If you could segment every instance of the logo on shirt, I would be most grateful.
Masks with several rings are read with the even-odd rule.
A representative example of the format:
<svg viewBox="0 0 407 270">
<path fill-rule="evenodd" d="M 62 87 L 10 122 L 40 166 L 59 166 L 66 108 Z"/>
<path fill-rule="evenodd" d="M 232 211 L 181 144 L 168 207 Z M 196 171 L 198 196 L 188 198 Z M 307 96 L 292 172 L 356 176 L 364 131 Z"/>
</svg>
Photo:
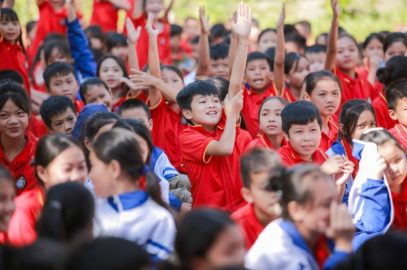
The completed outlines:
<svg viewBox="0 0 407 270">
<path fill-rule="evenodd" d="M 16 187 L 19 191 L 20 190 L 24 189 L 27 183 L 27 181 L 24 176 L 21 176 L 16 182 Z"/>
</svg>

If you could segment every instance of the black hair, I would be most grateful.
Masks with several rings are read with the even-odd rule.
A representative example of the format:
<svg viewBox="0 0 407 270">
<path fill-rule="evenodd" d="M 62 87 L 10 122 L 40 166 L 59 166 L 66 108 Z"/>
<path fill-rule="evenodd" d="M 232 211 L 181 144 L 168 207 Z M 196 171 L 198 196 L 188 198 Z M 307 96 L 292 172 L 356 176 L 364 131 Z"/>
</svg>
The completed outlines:
<svg viewBox="0 0 407 270">
<path fill-rule="evenodd" d="M 228 56 L 229 51 L 229 47 L 228 45 L 224 43 L 220 43 L 220 44 L 211 45 L 210 48 L 210 59 L 214 61 L 221 59 L 226 59 Z"/>
<path fill-rule="evenodd" d="M 51 79 L 56 77 L 65 76 L 72 74 L 75 78 L 76 81 L 75 72 L 75 71 L 72 65 L 67 63 L 57 62 L 47 66 L 43 74 L 44 81 L 47 89 L 49 91 L 50 89 L 50 85 Z"/>
<path fill-rule="evenodd" d="M 69 48 L 69 46 L 66 40 L 55 40 L 48 42 L 44 43 L 44 53 L 45 63 L 48 65 L 53 51 L 56 47 L 60 53 L 69 58 L 71 58 L 71 54 Z"/>
<path fill-rule="evenodd" d="M 217 38 L 221 38 L 225 36 L 227 33 L 226 27 L 225 27 L 223 23 L 217 23 L 212 26 L 210 30 L 210 37 L 213 39 Z"/>
<path fill-rule="evenodd" d="M 170 36 L 172 37 L 177 36 L 181 36 L 181 35 L 183 32 L 183 28 L 179 25 L 175 24 L 171 24 L 170 32 Z"/>
<path fill-rule="evenodd" d="M 305 58 L 306 59 L 303 55 L 293 52 L 286 54 L 284 68 L 284 73 L 287 75 L 289 75 L 290 71 L 294 68 L 294 70 L 297 68 L 299 61 L 301 58 Z"/>
<path fill-rule="evenodd" d="M 327 47 L 323 45 L 320 45 L 316 44 L 311 46 L 310 46 L 306 48 L 305 53 L 306 54 L 311 54 L 326 53 L 327 51 Z"/>
<path fill-rule="evenodd" d="M 361 114 L 366 110 L 371 112 L 375 116 L 374 110 L 371 104 L 364 100 L 360 99 L 353 99 L 348 101 L 342 106 L 342 110 L 339 118 L 339 122 L 342 126 L 338 133 L 338 140 L 344 139 L 350 144 L 352 145 L 352 135 L 355 131 L 358 120 Z"/>
<path fill-rule="evenodd" d="M 231 226 L 235 226 L 237 224 L 230 218 L 228 213 L 219 210 L 202 208 L 187 213 L 181 221 L 176 235 L 175 244 L 175 249 L 180 261 L 182 265 L 181 269 L 186 270 L 192 270 L 193 265 L 192 264 L 194 259 L 199 258 L 204 258 L 221 233 Z"/>
<path fill-rule="evenodd" d="M 140 108 L 144 110 L 149 120 L 151 120 L 151 112 L 149 108 L 146 104 L 146 103 L 138 99 L 128 99 L 121 104 L 118 110 L 119 115 L 121 115 L 123 111 L 130 109 L 136 108 Z"/>
<path fill-rule="evenodd" d="M 49 135 L 43 137 L 39 140 L 37 144 L 35 153 L 34 166 L 41 166 L 45 168 L 59 155 L 68 148 L 73 147 L 81 148 L 74 139 L 66 135 L 61 133 Z M 37 179 L 42 180 L 36 172 Z"/>
<path fill-rule="evenodd" d="M 220 97 L 220 101 L 224 101 L 228 93 L 230 82 L 230 81 L 225 79 L 221 77 L 216 77 L 207 79 L 209 81 L 213 83 L 218 90 Z"/>
<path fill-rule="evenodd" d="M 283 29 L 285 37 L 286 36 L 292 33 L 298 33 L 298 32 L 294 25 L 292 24 L 284 24 Z"/>
<path fill-rule="evenodd" d="M 320 127 L 322 126 L 322 122 L 320 114 L 318 108 L 311 102 L 302 100 L 292 103 L 288 104 L 281 112 L 282 124 L 282 128 L 284 132 L 288 135 L 290 129 L 292 125 L 306 125 L 316 119 Z"/>
<path fill-rule="evenodd" d="M 303 205 L 309 203 L 307 202 L 312 202 L 312 194 L 315 192 L 313 188 L 316 182 L 321 180 L 328 181 L 332 181 L 326 174 L 322 172 L 318 165 L 310 164 L 300 164 L 288 169 L 281 168 L 280 170 L 273 170 L 274 177 L 278 177 L 282 178 L 282 195 L 281 199 L 282 213 L 282 218 L 288 220 L 292 220 L 288 208 L 289 203 L 293 201 Z"/>
<path fill-rule="evenodd" d="M 386 52 L 390 46 L 394 43 L 398 42 L 402 42 L 406 48 L 407 46 L 407 34 L 400 32 L 395 32 L 388 34 L 384 39 L 383 47 L 383 51 Z"/>
<path fill-rule="evenodd" d="M 151 159 L 151 155 L 154 147 L 151 133 L 144 123 L 138 120 L 134 119 L 119 119 L 113 126 L 113 128 L 121 128 L 126 129 L 138 135 L 146 141 L 148 148 L 149 152 L 147 158 L 146 164 L 149 164 Z"/>
<path fill-rule="evenodd" d="M 261 52 L 255 51 L 257 52 L 252 52 L 248 54 L 247 58 L 246 67 L 251 61 L 260 60 L 265 60 L 267 63 L 270 70 L 272 70 L 272 67 L 268 57 L 267 56 L 267 55 Z"/>
<path fill-rule="evenodd" d="M 383 46 L 384 42 L 384 38 L 382 34 L 378 33 L 370 33 L 366 38 L 363 43 L 362 46 L 363 49 L 366 49 L 369 44 L 374 40 L 378 40 Z"/>
<path fill-rule="evenodd" d="M 305 90 L 308 95 L 311 95 L 316 86 L 319 81 L 328 79 L 337 83 L 340 90 L 341 90 L 341 84 L 338 78 L 331 72 L 327 70 L 322 70 L 320 71 L 312 72 L 305 77 L 304 82 L 305 86 Z"/>
<path fill-rule="evenodd" d="M 52 186 L 46 193 L 46 199 L 41 214 L 37 223 L 37 232 L 39 237 L 52 239 L 54 240 L 68 243 L 79 240 L 83 240 L 84 236 L 92 238 L 91 231 L 95 208 L 93 195 L 90 192 L 83 184 L 72 182 L 68 182 Z M 88 235 L 85 234 L 86 230 L 88 230 Z"/>
<path fill-rule="evenodd" d="M 369 131 L 366 133 L 362 134 L 360 140 L 374 143 L 378 146 L 381 146 L 389 142 L 391 142 L 405 154 L 405 150 L 395 137 L 387 130 L 385 129 L 381 129 L 379 130 L 373 130 Z"/>
<path fill-rule="evenodd" d="M 260 117 L 261 111 L 265 103 L 266 103 L 271 100 L 278 100 L 282 105 L 283 103 L 284 107 L 288 105 L 289 103 L 286 99 L 280 96 L 271 96 L 264 99 L 259 108 L 258 113 L 258 119 L 260 119 Z"/>
<path fill-rule="evenodd" d="M 20 73 L 15 70 L 11 69 L 5 69 L 0 71 L 0 83 L 4 81 L 12 81 L 22 85 L 24 84 L 24 80 Z"/>
<path fill-rule="evenodd" d="M 264 53 L 267 57 L 270 64 L 271 70 L 272 71 L 274 71 L 274 66 L 275 56 L 276 48 L 274 47 L 270 48 L 268 48 Z"/>
<path fill-rule="evenodd" d="M 139 181 L 140 177 L 145 176 L 147 181 L 147 191 L 153 200 L 159 205 L 167 209 L 166 205 L 162 200 L 160 189 L 158 183 L 159 182 L 153 172 L 148 169 L 148 165 L 145 164 L 141 155 L 140 147 L 131 131 L 121 128 L 116 128 L 101 134 L 93 143 L 93 150 L 98 159 L 105 163 L 108 163 L 115 159 L 119 163 L 122 171 L 131 177 L 134 182 Z"/>
<path fill-rule="evenodd" d="M 305 49 L 306 45 L 306 40 L 303 36 L 296 32 L 292 32 L 292 33 L 287 34 L 285 38 L 285 42 L 292 42 L 296 44 L 300 49 Z"/>
<path fill-rule="evenodd" d="M 86 138 L 90 141 L 93 141 L 94 138 L 100 129 L 102 127 L 108 124 L 114 124 L 119 118 L 120 117 L 116 114 L 111 112 L 99 112 L 87 119 L 83 126 L 82 139 Z"/>
<path fill-rule="evenodd" d="M 106 55 L 99 59 L 98 63 L 97 64 L 97 72 L 96 70 L 97 77 L 100 77 L 100 72 L 101 66 L 104 61 L 108 59 L 112 59 L 116 61 L 116 62 L 122 70 L 123 72 L 123 76 L 127 78 L 128 78 L 128 72 L 126 66 L 124 62 L 121 58 L 108 54 L 110 55 Z"/>
<path fill-rule="evenodd" d="M 32 31 L 33 28 L 37 25 L 38 21 L 30 20 L 32 21 L 28 21 L 26 24 L 26 28 L 25 26 L 27 34 Z"/>
<path fill-rule="evenodd" d="M 276 34 L 277 34 L 277 30 L 273 28 L 267 28 L 263 30 L 262 30 L 258 36 L 257 41 L 259 43 L 264 34 L 269 33 L 267 32 L 272 32 Z"/>
<path fill-rule="evenodd" d="M 242 181 L 243 181 L 243 187 L 250 188 L 252 180 L 250 175 L 265 171 L 270 171 L 275 168 L 281 166 L 281 159 L 279 155 L 275 152 L 262 148 L 258 148 L 256 147 L 248 152 L 242 157 L 240 161 Z"/>
<path fill-rule="evenodd" d="M 1 22 L 5 21 L 7 22 L 9 21 L 14 22 L 18 22 L 18 23 L 20 26 L 20 33 L 17 39 L 17 44 L 19 44 L 24 54 L 26 53 L 22 38 L 22 29 L 17 13 L 11 8 L 0 8 L 0 20 Z"/>
<path fill-rule="evenodd" d="M 4 104 L 9 100 L 13 101 L 14 104 L 22 110 L 29 115 L 31 111 L 31 108 L 29 99 L 25 90 L 22 85 L 19 84 L 15 82 L 9 81 L 5 81 L 0 83 L 0 109 L 3 108 Z"/>
<path fill-rule="evenodd" d="M 84 244 L 72 252 L 69 256 L 65 265 L 64 270 L 136 270 L 149 269 L 152 264 L 150 257 L 144 249 L 133 242 L 121 238 L 109 237 L 101 237 Z"/>
<path fill-rule="evenodd" d="M 407 65 L 407 57 L 405 56 L 394 56 L 387 61 L 385 67 L 378 69 L 376 75 L 379 81 L 386 86 L 397 80 L 402 79 L 407 79 L 407 69 L 405 68 Z"/>
<path fill-rule="evenodd" d="M 125 35 L 120 33 L 114 32 L 107 32 L 105 35 L 105 43 L 107 52 L 109 52 L 110 53 L 113 48 L 117 46 L 123 47 L 127 47 L 128 45 L 127 39 Z"/>
<path fill-rule="evenodd" d="M 186 86 L 178 93 L 176 98 L 177 102 L 181 109 L 191 109 L 191 104 L 194 96 L 200 95 L 205 96 L 216 96 L 220 98 L 219 92 L 214 84 L 207 80 L 202 80 L 200 81 L 196 81 Z"/>
<path fill-rule="evenodd" d="M 49 32 L 45 37 L 43 44 L 46 44 L 50 42 L 57 41 L 62 41 L 67 42 L 67 38 L 63 35 L 61 33 L 53 32 Z"/>
<path fill-rule="evenodd" d="M 394 82 L 386 87 L 385 91 L 387 104 L 389 109 L 395 110 L 397 105 L 397 102 L 402 99 L 407 97 L 407 78 L 405 79 L 399 80 Z"/>
<path fill-rule="evenodd" d="M 182 71 L 177 67 L 172 65 L 162 65 L 160 68 L 161 71 L 168 70 L 173 72 L 177 74 L 182 81 L 184 79 L 184 75 Z"/>
<path fill-rule="evenodd" d="M 105 36 L 102 29 L 99 25 L 89 25 L 85 30 L 86 36 L 87 34 L 88 39 L 93 38 L 99 39 L 103 42 L 104 42 Z"/>
<path fill-rule="evenodd" d="M 51 118 L 57 115 L 59 115 L 65 112 L 66 110 L 71 109 L 74 114 L 76 114 L 76 109 L 71 99 L 67 97 L 63 96 L 49 96 L 41 105 L 40 110 L 40 114 L 42 119 L 46 125 L 47 127 L 51 127 Z"/>
<path fill-rule="evenodd" d="M 81 99 L 86 105 L 87 103 L 85 97 L 85 96 L 88 91 L 90 87 L 95 86 L 103 86 L 106 90 L 106 91 L 110 92 L 110 90 L 108 86 L 104 81 L 99 78 L 95 77 L 90 77 L 92 78 L 88 78 L 83 81 L 80 86 L 79 91 Z"/>
</svg>

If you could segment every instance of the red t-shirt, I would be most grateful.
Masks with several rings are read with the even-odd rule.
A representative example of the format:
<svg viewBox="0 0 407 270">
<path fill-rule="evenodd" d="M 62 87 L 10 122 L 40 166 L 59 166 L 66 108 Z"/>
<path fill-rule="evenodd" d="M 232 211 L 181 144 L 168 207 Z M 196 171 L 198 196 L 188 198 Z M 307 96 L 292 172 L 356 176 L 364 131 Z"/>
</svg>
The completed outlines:
<svg viewBox="0 0 407 270">
<path fill-rule="evenodd" d="M 105 32 L 112 31 L 116 32 L 117 30 L 118 14 L 118 9 L 109 1 L 97 0 L 93 0 L 93 10 L 91 18 L 90 25 L 97 25 L 101 27 L 104 33 Z"/>
<path fill-rule="evenodd" d="M 218 125 L 217 129 L 213 132 L 209 132 L 203 129 L 202 126 L 189 126 L 181 132 L 179 138 L 182 161 L 181 167 L 187 174 L 191 183 L 191 189 L 193 201 L 192 205 L 194 208 L 200 206 L 214 207 L 229 211 L 234 211 L 243 205 L 244 201 L 240 192 L 242 187 L 242 183 L 240 175 L 240 157 L 238 147 L 239 136 L 237 132 L 234 150 L 232 154 L 228 156 L 208 156 L 206 153 L 209 143 L 215 140 L 219 140 L 223 132 L 223 128 Z"/>
<path fill-rule="evenodd" d="M 395 212 L 394 219 L 392 226 L 392 228 L 397 229 L 407 230 L 407 178 L 403 181 L 402 190 L 400 194 L 392 192 L 392 198 Z"/>
<path fill-rule="evenodd" d="M 279 150 L 273 147 L 273 146 L 265 134 L 261 131 L 257 134 L 256 138 L 249 143 L 245 150 L 245 152 L 247 152 L 256 147 L 269 149 L 270 150 L 277 150 L 275 151 Z M 284 137 L 283 138 L 280 147 L 284 146 L 287 143 Z"/>
<path fill-rule="evenodd" d="M 400 124 L 396 124 L 393 128 L 388 131 L 398 140 L 398 142 L 405 148 L 403 149 L 407 150 L 407 133 L 404 127 Z"/>
<path fill-rule="evenodd" d="M 77 112 L 79 114 L 84 107 L 85 106 L 83 102 L 80 100 L 76 100 L 74 104 Z"/>
<path fill-rule="evenodd" d="M 278 96 L 274 86 L 272 82 L 269 87 L 262 93 L 260 94 L 249 88 L 245 85 L 243 92 L 244 101 L 242 111 L 242 115 L 246 124 L 246 128 L 253 138 L 255 137 L 259 131 L 259 122 L 258 115 L 260 106 L 265 99 L 271 96 Z"/>
<path fill-rule="evenodd" d="M 339 125 L 338 124 L 334 119 L 330 118 L 328 124 L 329 130 L 329 134 L 327 134 L 323 132 L 321 134 L 321 140 L 320 147 L 321 151 L 325 153 L 331 146 L 334 141 L 336 141 L 339 129 Z"/>
<path fill-rule="evenodd" d="M 389 109 L 384 95 L 381 91 L 378 96 L 378 97 L 374 99 L 372 105 L 373 107 L 375 112 L 377 125 L 378 127 L 382 127 L 386 129 L 390 129 L 394 127 L 398 122 L 392 119 L 390 116 L 388 111 Z"/>
<path fill-rule="evenodd" d="M 15 187 L 18 195 L 22 194 L 37 187 L 39 182 L 35 176 L 35 168 L 31 164 L 35 154 L 37 139 L 31 132 L 26 137 L 26 144 L 20 153 L 15 157 L 13 161 L 9 161 L 5 155 L 3 151 L 2 147 L 0 147 L 0 164 L 4 165 L 6 168 L 12 175 L 15 180 Z"/>
<path fill-rule="evenodd" d="M 341 83 L 342 89 L 341 101 L 341 105 L 347 101 L 351 99 L 362 99 L 366 100 L 372 97 L 374 92 L 372 85 L 368 82 L 366 78 L 356 73 L 356 77 L 355 79 L 351 77 L 338 69 L 336 66 L 334 69 L 334 73 L 338 78 Z"/>
<path fill-rule="evenodd" d="M 149 37 L 148 33 L 145 28 L 147 21 L 147 16 L 148 15 L 144 14 L 138 18 L 132 18 L 131 15 L 134 9 L 134 1 L 132 1 L 132 8 L 128 11 L 127 16 L 132 19 L 135 27 L 141 26 L 141 31 L 139 39 L 137 43 L 137 52 L 139 64 L 141 70 L 148 62 Z M 158 21 L 162 24 L 162 28 L 157 38 L 158 46 L 159 57 L 162 64 L 172 64 L 171 56 L 170 39 L 170 24 L 166 21 L 162 19 Z"/>
<path fill-rule="evenodd" d="M 37 236 L 36 229 L 36 225 L 38 218 L 43 206 L 45 195 L 43 189 L 38 186 L 36 188 L 28 191 L 17 197 L 15 201 L 16 208 L 14 213 L 10 221 L 9 228 L 7 233 L 9 244 L 16 246 L 23 246 L 31 244 L 36 240 Z"/>
<path fill-rule="evenodd" d="M 28 76 L 28 67 L 26 59 L 26 55 L 24 54 L 22 49 L 20 45 L 10 43 L 4 40 L 0 40 L 0 70 L 5 70 L 9 69 L 14 70 L 19 73 L 22 77 L 24 81 L 24 86 L 29 96 L 30 94 L 30 88 Z"/>
<path fill-rule="evenodd" d="M 172 109 L 169 103 L 165 101 L 163 97 L 162 97 L 159 103 L 154 107 L 150 108 L 153 122 L 153 128 L 152 133 L 154 145 L 159 147 L 164 150 L 174 167 L 180 170 L 181 158 L 180 145 L 179 138 L 180 134 L 187 126 L 181 123 L 181 112 L 180 110 L 177 112 Z"/>
<path fill-rule="evenodd" d="M 31 114 L 29 121 L 28 127 L 28 131 L 35 135 L 38 139 L 42 138 L 43 136 L 47 135 L 48 131 L 46 126 L 43 120 L 42 119 L 38 119 L 35 115 Z"/>
<path fill-rule="evenodd" d="M 253 204 L 247 204 L 240 208 L 231 214 L 231 218 L 239 225 L 244 236 L 246 241 L 246 249 L 249 250 L 256 240 L 261 232 L 263 231 L 264 227 L 259 221 L 256 217 Z"/>
<path fill-rule="evenodd" d="M 309 163 L 309 161 L 306 161 L 301 158 L 296 151 L 292 148 L 290 144 L 289 143 L 284 146 L 280 148 L 278 152 L 285 166 L 289 167 L 302 163 Z M 320 165 L 326 161 L 327 160 L 327 156 L 319 149 L 317 149 L 312 156 L 311 161 L 313 163 Z"/>
</svg>

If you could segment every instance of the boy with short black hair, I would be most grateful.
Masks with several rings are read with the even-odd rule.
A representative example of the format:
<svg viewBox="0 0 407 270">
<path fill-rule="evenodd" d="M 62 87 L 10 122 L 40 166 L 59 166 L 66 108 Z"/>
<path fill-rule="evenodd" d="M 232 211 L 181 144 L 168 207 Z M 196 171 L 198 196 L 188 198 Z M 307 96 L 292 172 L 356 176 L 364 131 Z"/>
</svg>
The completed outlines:
<svg viewBox="0 0 407 270">
<path fill-rule="evenodd" d="M 123 118 L 128 118 L 137 120 L 141 122 L 146 125 L 149 130 L 151 131 L 153 127 L 151 112 L 149 108 L 143 101 L 136 99 L 128 99 L 121 104 L 117 111 L 119 115 Z"/>
<path fill-rule="evenodd" d="M 305 52 L 305 56 L 309 63 L 309 68 L 310 72 L 314 72 L 319 71 L 324 69 L 325 62 L 327 50 L 326 46 L 316 44 L 316 45 L 311 46 L 306 48 Z"/>
<path fill-rule="evenodd" d="M 228 55 L 229 51 L 229 47 L 228 45 L 224 43 L 219 43 L 221 44 L 216 44 L 211 46 L 210 49 L 210 60 L 209 73 L 209 77 L 220 77 L 229 80 L 230 71 Z"/>
<path fill-rule="evenodd" d="M 43 76 L 46 87 L 51 96 L 65 96 L 71 99 L 75 106 L 77 114 L 84 106 L 82 102 L 76 99 L 77 94 L 78 90 L 78 83 L 75 76 L 75 72 L 73 66 L 69 64 L 61 62 L 57 62 L 48 66 L 45 70 Z"/>
<path fill-rule="evenodd" d="M 93 77 L 94 78 L 89 78 L 84 81 L 80 86 L 79 92 L 82 100 L 85 105 L 94 103 L 99 104 L 103 104 L 107 107 L 109 111 L 115 111 L 115 107 L 113 103 L 113 99 L 111 91 L 105 82 L 99 78 Z"/>
<path fill-rule="evenodd" d="M 399 122 L 393 128 L 389 130 L 391 134 L 395 137 L 404 148 L 407 151 L 407 79 L 403 79 L 395 82 L 391 84 L 387 87 L 385 91 L 386 95 L 386 99 L 388 106 L 389 110 L 389 114 L 392 119 Z"/>
<path fill-rule="evenodd" d="M 50 134 L 51 133 L 63 133 L 69 136 L 72 134 L 75 125 L 77 120 L 77 115 L 75 107 L 71 100 L 67 97 L 63 96 L 51 96 L 44 101 L 40 108 L 40 114 Z"/>
<path fill-rule="evenodd" d="M 254 243 L 259 235 L 268 223 L 280 217 L 281 210 L 279 203 L 281 192 L 281 183 L 280 179 L 275 179 L 271 177 L 271 171 L 281 167 L 281 160 L 277 153 L 271 151 L 266 149 L 255 148 L 242 157 L 240 162 L 243 185 L 241 192 L 247 204 L 233 213 L 231 217 L 239 224 L 246 239 L 246 248 L 249 249 Z"/>
</svg>

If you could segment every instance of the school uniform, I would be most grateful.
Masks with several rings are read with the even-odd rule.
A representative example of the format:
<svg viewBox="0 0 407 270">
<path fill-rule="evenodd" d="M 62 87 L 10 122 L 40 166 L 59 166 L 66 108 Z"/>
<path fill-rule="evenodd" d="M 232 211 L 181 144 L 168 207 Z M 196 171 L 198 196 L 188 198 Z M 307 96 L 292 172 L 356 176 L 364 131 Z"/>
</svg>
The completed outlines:
<svg viewBox="0 0 407 270">
<path fill-rule="evenodd" d="M 321 134 L 321 142 L 319 148 L 324 152 L 325 152 L 330 148 L 332 144 L 337 138 L 338 133 L 339 129 L 339 125 L 331 116 L 328 122 L 329 133 L 327 135 L 326 133 L 322 131 Z"/>
<path fill-rule="evenodd" d="M 407 131 L 404 129 L 407 129 L 400 124 L 396 124 L 393 128 L 389 130 L 389 131 L 397 140 L 403 147 L 406 151 L 407 149 Z"/>
<path fill-rule="evenodd" d="M 168 211 L 164 208 L 155 203 L 145 191 L 138 190 L 125 193 L 105 199 L 97 199 L 94 223 L 94 234 L 96 237 L 103 236 L 110 236 L 123 238 L 143 246 L 146 251 L 155 259 L 163 260 L 168 258 L 173 252 L 176 228 L 174 219 Z"/>
<path fill-rule="evenodd" d="M 394 209 L 394 220 L 392 225 L 392 229 L 404 230 L 405 232 L 407 229 L 407 178 L 405 178 L 402 187 L 401 193 L 399 193 L 391 192 Z"/>
<path fill-rule="evenodd" d="M 134 1 L 132 1 L 130 10 L 127 12 L 127 16 L 133 21 L 135 27 L 141 26 L 141 31 L 139 39 L 136 46 L 138 56 L 139 66 L 142 69 L 148 62 L 149 38 L 148 32 L 145 28 L 147 21 L 147 14 L 143 13 L 139 18 L 131 18 L 135 7 Z M 170 65 L 168 64 L 172 64 L 170 42 L 170 24 L 164 19 L 160 19 L 159 21 L 161 24 L 162 28 L 160 32 L 157 37 L 158 49 L 160 63 Z"/>
<path fill-rule="evenodd" d="M 153 126 L 152 135 L 154 144 L 158 147 L 162 148 L 175 168 L 180 169 L 181 159 L 179 136 L 182 130 L 188 127 L 181 122 L 182 117 L 181 110 L 175 111 L 171 108 L 169 103 L 162 97 L 157 105 L 153 107 L 150 107 L 152 120 L 153 120 Z"/>
<path fill-rule="evenodd" d="M 293 95 L 291 91 L 288 87 L 284 87 L 283 91 L 282 92 L 281 96 L 290 103 L 296 102 L 297 100 L 297 98 Z"/>
<path fill-rule="evenodd" d="M 15 71 L 19 73 L 23 79 L 24 83 L 24 87 L 30 97 L 30 86 L 28 76 L 28 66 L 26 56 L 23 51 L 23 50 L 19 44 L 13 44 L 8 42 L 4 40 L 0 40 L 0 70 L 5 70 L 10 69 Z"/>
<path fill-rule="evenodd" d="M 342 104 L 349 100 L 354 99 L 358 99 L 371 100 L 372 94 L 374 90 L 371 84 L 367 80 L 367 79 L 357 73 L 356 74 L 356 78 L 353 78 L 343 72 L 337 67 L 335 67 L 333 72 L 338 78 L 341 84 L 342 88 L 341 101 Z"/>
<path fill-rule="evenodd" d="M 263 231 L 264 227 L 260 222 L 256 216 L 254 209 L 254 205 L 247 203 L 246 205 L 240 208 L 231 214 L 231 218 L 239 225 L 244 236 L 246 241 L 246 249 L 249 250 L 254 243 L 261 232 Z"/>
<path fill-rule="evenodd" d="M 193 200 L 192 207 L 195 208 L 200 206 L 213 207 L 229 211 L 233 211 L 244 205 L 244 201 L 240 192 L 242 185 L 240 174 L 240 155 L 238 145 L 240 128 L 236 126 L 236 135 L 233 153 L 227 156 L 213 156 L 207 155 L 207 149 L 209 144 L 214 140 L 218 141 L 223 133 L 223 126 L 219 124 L 214 132 L 207 131 L 201 126 L 189 126 L 181 132 L 179 137 L 183 171 L 185 171 L 189 178 L 191 183 L 191 191 Z"/>
<path fill-rule="evenodd" d="M 34 158 L 37 140 L 37 138 L 33 134 L 29 133 L 26 136 L 26 143 L 24 147 L 16 157 L 12 161 L 8 160 L 3 151 L 3 147 L 0 147 L 0 164 L 4 166 L 11 174 L 15 182 L 14 185 L 18 196 L 25 192 L 35 188 L 39 185 L 38 181 L 35 175 L 35 169 L 31 164 Z"/>
<path fill-rule="evenodd" d="M 310 161 L 306 161 L 302 159 L 289 143 L 284 146 L 280 148 L 278 152 L 285 166 L 290 167 L 303 163 L 309 163 L 309 162 L 320 165 L 324 163 L 327 159 L 327 157 L 325 153 L 324 153 L 319 149 L 318 149 L 313 153 Z"/>
<path fill-rule="evenodd" d="M 250 142 L 245 150 L 245 152 L 247 152 L 254 148 L 258 147 L 259 148 L 264 148 L 270 150 L 275 150 L 275 151 L 279 150 L 275 148 L 271 143 L 267 137 L 264 133 L 265 132 L 260 131 L 257 135 L 255 139 Z M 287 144 L 287 143 L 284 137 L 283 136 L 281 143 L 280 147 L 281 147 Z"/>
<path fill-rule="evenodd" d="M 90 25 L 96 25 L 101 27 L 103 32 L 108 32 L 110 31 L 117 32 L 118 12 L 119 11 L 112 3 L 108 1 L 98 0 L 93 0 L 93 9 L 91 18 L 90 23 Z"/>
<path fill-rule="evenodd" d="M 271 96 L 277 96 L 277 93 L 272 82 L 269 86 L 263 93 L 258 93 L 252 89 L 251 89 L 250 85 L 246 84 L 244 85 L 243 96 L 244 99 L 243 106 L 241 113 L 245 122 L 247 131 L 250 133 L 252 137 L 255 137 L 259 131 L 259 118 L 258 120 L 259 109 L 263 101 L 267 98 Z"/>
<path fill-rule="evenodd" d="M 325 252 L 326 256 L 324 261 L 320 263 L 317 260 L 316 254 L 325 249 L 332 249 L 332 246 L 328 244 L 326 238 L 320 238 L 323 240 L 317 242 L 315 250 L 311 250 L 292 222 L 287 220 L 279 219 L 270 223 L 259 236 L 257 240 L 249 251 L 246 256 L 246 267 L 250 269 L 262 270 L 277 269 L 309 269 L 316 270 L 321 268 L 321 263 L 324 263 L 324 269 L 330 269 L 348 257 L 348 253 L 339 251 L 335 251 L 331 254 Z"/>
<path fill-rule="evenodd" d="M 373 100 L 372 105 L 374 109 L 376 117 L 377 127 L 382 127 L 386 129 L 391 129 L 399 122 L 392 119 L 389 114 L 389 109 L 384 95 L 381 91 L 378 96 Z"/>
</svg>

